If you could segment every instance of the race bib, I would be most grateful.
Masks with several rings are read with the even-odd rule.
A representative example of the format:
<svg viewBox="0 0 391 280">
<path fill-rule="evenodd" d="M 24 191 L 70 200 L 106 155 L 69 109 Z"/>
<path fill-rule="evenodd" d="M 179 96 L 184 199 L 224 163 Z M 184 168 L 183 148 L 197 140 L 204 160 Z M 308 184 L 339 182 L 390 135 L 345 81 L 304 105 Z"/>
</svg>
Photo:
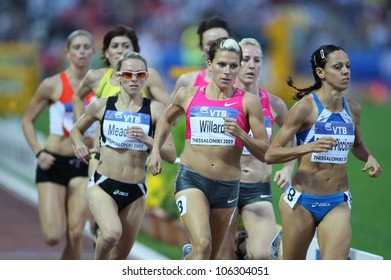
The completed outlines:
<svg viewBox="0 0 391 280">
<path fill-rule="evenodd" d="M 269 142 L 271 142 L 272 132 L 271 121 L 269 116 L 264 116 L 264 121 Z M 248 149 L 244 146 L 243 149 L 242 154 L 245 155 L 249 155 L 251 154 Z M 250 129 L 249 133 L 248 133 L 250 137 L 253 137 L 253 134 L 251 130 Z"/>
<path fill-rule="evenodd" d="M 315 162 L 328 163 L 343 164 L 347 162 L 348 154 L 351 147 L 353 146 L 355 138 L 354 133 L 354 127 L 352 123 L 332 122 L 316 122 L 315 125 L 315 137 L 314 141 L 324 137 L 333 137 L 336 141 L 336 145 L 331 148 L 328 152 L 318 153 L 312 153 L 311 161 Z"/>
<path fill-rule="evenodd" d="M 137 126 L 143 129 L 144 133 L 148 134 L 150 121 L 150 115 L 142 113 L 132 112 L 123 112 L 117 111 L 110 110 L 106 111 L 103 128 L 103 131 L 106 138 L 106 145 L 116 148 L 126 149 L 133 150 L 140 150 L 145 151 L 148 149 L 146 145 L 132 138 L 128 138 L 126 135 L 126 131 L 127 127 L 133 126 Z"/>
<path fill-rule="evenodd" d="M 235 108 L 223 108 L 219 107 L 199 106 L 191 107 L 190 116 L 191 138 L 191 144 L 200 145 L 232 146 L 234 146 L 235 142 L 235 137 L 230 134 L 225 132 L 224 125 L 224 117 L 232 118 L 236 119 L 239 111 Z"/>
<path fill-rule="evenodd" d="M 290 185 L 286 188 L 284 196 L 284 201 L 292 208 L 294 207 L 302 193 L 296 190 L 291 186 L 293 185 Z"/>
</svg>

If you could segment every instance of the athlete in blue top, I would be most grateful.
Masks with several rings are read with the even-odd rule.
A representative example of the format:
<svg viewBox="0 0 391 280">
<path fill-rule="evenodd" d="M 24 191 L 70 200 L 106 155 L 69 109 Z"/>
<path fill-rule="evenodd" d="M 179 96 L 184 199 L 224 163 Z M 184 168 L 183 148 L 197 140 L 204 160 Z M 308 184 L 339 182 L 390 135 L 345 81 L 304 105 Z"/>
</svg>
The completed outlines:
<svg viewBox="0 0 391 280">
<path fill-rule="evenodd" d="M 346 52 L 340 47 L 332 45 L 322 45 L 311 55 L 311 65 L 315 81 L 314 85 L 304 89 L 299 89 L 294 86 L 292 78 L 288 78 L 288 84 L 298 91 L 295 96 L 298 101 L 289 112 L 286 121 L 275 137 L 266 154 L 266 162 L 270 164 L 286 162 L 298 158 L 298 168 L 292 179 L 292 184 L 288 186 L 280 200 L 279 208 L 282 216 L 283 242 L 283 259 L 305 259 L 309 246 L 317 228 L 317 236 L 319 244 L 321 259 L 347 259 L 349 252 L 352 238 L 350 218 L 351 199 L 347 174 L 347 158 L 350 150 L 360 160 L 367 162 L 361 171 L 368 171 L 371 177 L 378 177 L 382 170 L 375 158 L 370 153 L 361 136 L 360 121 L 361 108 L 357 102 L 343 98 L 343 92 L 349 87 L 350 75 L 350 61 Z M 298 146 L 294 147 L 285 147 L 295 134 Z"/>
</svg>

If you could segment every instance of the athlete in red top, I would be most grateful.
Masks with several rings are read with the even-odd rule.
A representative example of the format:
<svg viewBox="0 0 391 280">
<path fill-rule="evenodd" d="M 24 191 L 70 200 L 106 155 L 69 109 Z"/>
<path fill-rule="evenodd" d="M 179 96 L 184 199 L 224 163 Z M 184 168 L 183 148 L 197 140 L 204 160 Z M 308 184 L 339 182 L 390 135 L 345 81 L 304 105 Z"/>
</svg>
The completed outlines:
<svg viewBox="0 0 391 280">
<path fill-rule="evenodd" d="M 39 216 L 44 239 L 48 245 L 53 246 L 65 238 L 66 244 L 61 257 L 63 259 L 80 259 L 82 255 L 82 244 L 84 227 L 88 211 L 86 198 L 87 176 L 88 166 L 77 159 L 74 155 L 72 144 L 68 136 L 73 124 L 72 106 L 71 102 L 73 93 L 82 81 L 89 68 L 89 64 L 94 52 L 92 35 L 84 30 L 77 30 L 68 35 L 66 53 L 70 66 L 62 72 L 47 78 L 41 83 L 23 116 L 22 127 L 27 141 L 38 160 L 36 179 L 39 201 Z M 49 105 L 50 119 L 50 133 L 43 148 L 37 139 L 34 127 L 34 122 L 44 110 Z M 91 147 L 93 138 L 87 138 L 86 143 Z"/>
</svg>

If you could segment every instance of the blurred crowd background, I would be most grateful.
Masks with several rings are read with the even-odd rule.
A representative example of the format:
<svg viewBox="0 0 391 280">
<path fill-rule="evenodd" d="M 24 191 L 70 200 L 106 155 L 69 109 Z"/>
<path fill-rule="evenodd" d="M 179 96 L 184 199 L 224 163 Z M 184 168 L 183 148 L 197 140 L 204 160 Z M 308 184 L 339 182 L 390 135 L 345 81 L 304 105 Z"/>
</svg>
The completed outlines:
<svg viewBox="0 0 391 280">
<path fill-rule="evenodd" d="M 265 55 L 262 76 L 263 87 L 289 101 L 293 93 L 285 84 L 286 76 L 293 75 L 299 82 L 303 79 L 303 87 L 312 81 L 309 60 L 311 54 L 319 45 L 332 43 L 343 46 L 350 56 L 352 64 L 352 85 L 347 93 L 367 98 L 375 102 L 384 102 L 388 100 L 391 84 L 391 0 L 243 0 L 216 0 L 212 1 L 188 0 L 55 0 L 1 0 L 0 5 L 0 98 L 6 101 L 0 108 L 0 112 L 18 113 L 17 104 L 24 110 L 23 102 L 15 102 L 13 97 L 20 95 L 31 97 L 39 81 L 65 67 L 64 50 L 66 36 L 75 29 L 86 29 L 94 35 L 97 49 L 92 67 L 101 67 L 101 44 L 104 33 L 114 24 L 125 24 L 135 29 L 140 39 L 141 52 L 148 60 L 150 65 L 157 69 L 165 82 L 167 89 L 171 91 L 178 75 L 193 67 L 202 67 L 204 63 L 197 45 L 196 25 L 201 19 L 214 15 L 219 15 L 228 21 L 236 39 L 253 36 L 261 42 Z M 22 78 L 25 73 L 28 77 Z M 19 72 L 12 74 L 6 72 Z"/>
</svg>

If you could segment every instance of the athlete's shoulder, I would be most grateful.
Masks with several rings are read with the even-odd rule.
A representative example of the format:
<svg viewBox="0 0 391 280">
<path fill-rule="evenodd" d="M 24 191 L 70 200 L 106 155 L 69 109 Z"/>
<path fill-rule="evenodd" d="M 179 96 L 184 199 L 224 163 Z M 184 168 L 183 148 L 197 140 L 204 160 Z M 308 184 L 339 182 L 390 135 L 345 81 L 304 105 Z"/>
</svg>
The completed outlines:
<svg viewBox="0 0 391 280">
<path fill-rule="evenodd" d="M 345 97 L 345 100 L 348 107 L 348 110 L 354 115 L 359 115 L 361 112 L 361 107 L 360 103 L 355 100 L 351 99 L 349 99 Z"/>
<path fill-rule="evenodd" d="M 177 84 L 179 84 L 181 86 L 192 86 L 194 83 L 200 71 L 190 71 L 192 72 L 185 73 L 178 77 Z"/>
<path fill-rule="evenodd" d="M 149 75 L 158 75 L 159 77 L 159 75 L 158 71 L 154 68 L 152 67 L 148 67 L 148 71 Z"/>
<path fill-rule="evenodd" d="M 89 104 L 94 104 L 96 106 L 101 106 L 106 105 L 109 98 L 113 98 L 111 97 L 106 97 L 102 98 L 98 98 L 96 99 L 92 102 Z"/>
<path fill-rule="evenodd" d="M 312 111 L 315 107 L 316 105 L 314 100 L 312 96 L 308 96 L 308 95 L 299 100 L 293 105 L 292 109 L 299 110 L 309 111 L 310 110 Z"/>
<path fill-rule="evenodd" d="M 271 107 L 276 110 L 279 109 L 283 108 L 287 108 L 287 106 L 284 100 L 281 98 L 277 96 L 270 93 L 268 93 L 269 100 L 270 104 Z"/>
<path fill-rule="evenodd" d="M 106 68 L 106 67 L 104 68 L 94 69 L 90 69 L 87 73 L 85 77 L 85 79 L 91 82 L 94 82 L 102 79 L 103 77 L 107 72 L 111 68 Z"/>
<path fill-rule="evenodd" d="M 150 107 L 151 111 L 151 115 L 155 115 L 153 114 L 157 113 L 161 115 L 163 111 L 164 111 L 166 107 L 165 106 L 162 102 L 154 100 L 151 99 Z"/>
<path fill-rule="evenodd" d="M 242 102 L 243 106 L 243 110 L 246 112 L 248 112 L 248 110 L 253 110 L 262 111 L 261 100 L 260 96 L 247 91 L 244 91 L 243 89 L 243 100 Z"/>
<path fill-rule="evenodd" d="M 159 73 L 155 68 L 149 67 L 148 70 L 148 80 L 153 80 L 153 81 L 157 79 L 161 79 L 161 77 Z"/>
<path fill-rule="evenodd" d="M 200 87 L 196 86 L 195 86 L 189 85 L 191 86 L 183 86 L 178 89 L 177 94 L 180 95 L 193 95 L 198 91 Z"/>
<path fill-rule="evenodd" d="M 361 106 L 359 102 L 355 100 L 348 98 L 345 97 L 345 100 L 348 106 L 353 107 L 359 109 L 361 108 Z"/>
<path fill-rule="evenodd" d="M 236 88 L 236 90 L 240 90 L 243 91 L 243 100 L 247 102 L 259 102 L 260 100 L 260 96 L 252 93 L 248 91 L 243 90 L 243 89 Z"/>
<path fill-rule="evenodd" d="M 46 92 L 47 94 L 52 95 L 54 94 L 55 90 L 62 87 L 62 83 L 61 78 L 60 76 L 61 72 L 48 77 L 47 77 L 41 82 L 39 86 L 38 91 Z"/>
<path fill-rule="evenodd" d="M 195 71 L 191 71 L 183 74 L 178 78 L 186 79 L 193 78 L 197 77 L 199 73 L 201 73 L 202 70 L 193 70 Z"/>
<path fill-rule="evenodd" d="M 49 76 L 44 79 L 43 79 L 42 83 L 45 83 L 46 85 L 51 84 L 56 84 L 60 82 L 61 82 L 61 76 L 64 72 L 65 74 L 65 70 L 62 71 Z"/>
<path fill-rule="evenodd" d="M 176 92 L 173 99 L 173 103 L 183 103 L 193 98 L 197 91 L 198 91 L 199 87 L 191 86 L 182 86 L 184 87 L 180 87 Z"/>
<path fill-rule="evenodd" d="M 88 105 L 87 110 L 93 111 L 100 110 L 106 107 L 108 98 L 97 98 Z"/>
<path fill-rule="evenodd" d="M 300 123 L 314 123 L 312 122 L 316 119 L 317 111 L 317 106 L 315 102 L 312 97 L 313 96 L 306 96 L 301 99 L 295 103 L 289 111 L 287 118 L 287 121 L 293 121 L 293 122 L 297 121 Z"/>
</svg>

